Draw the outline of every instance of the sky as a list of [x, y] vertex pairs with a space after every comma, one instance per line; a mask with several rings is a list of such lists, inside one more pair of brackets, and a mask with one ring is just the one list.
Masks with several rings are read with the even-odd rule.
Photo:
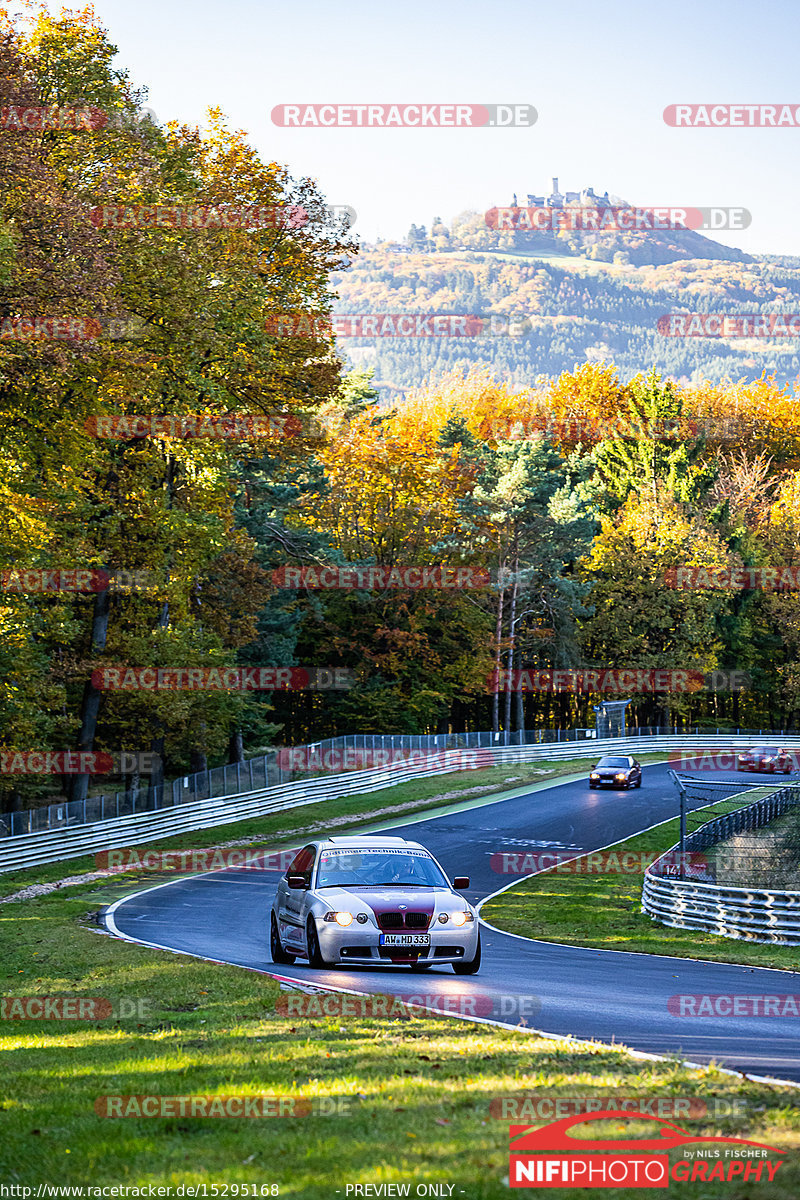
[[[219, 105], [235, 127], [244, 129], [263, 157], [285, 163], [295, 177], [314, 177], [329, 203], [352, 206], [357, 215], [354, 231], [367, 241], [403, 238], [411, 226], [511, 203], [512, 194], [547, 193], [555, 175], [562, 191], [591, 186], [642, 205], [744, 207], [753, 217], [749, 228], [712, 235], [747, 252], [800, 255], [798, 192], [800, 128], [670, 128], [662, 116], [667, 104], [800, 104], [797, 56], [800, 10], [797, 0], [673, 0], [668, 4], [639, 4], [626, 0], [407, 0], [402, 6], [382, 0], [301, 0], [293, 5], [264, 0], [96, 0], [95, 7], [134, 83], [149, 87], [148, 104], [160, 122], [173, 119], [204, 125], [207, 106]], [[531, 128], [281, 129], [270, 116], [279, 103], [531, 104], [539, 115]]]

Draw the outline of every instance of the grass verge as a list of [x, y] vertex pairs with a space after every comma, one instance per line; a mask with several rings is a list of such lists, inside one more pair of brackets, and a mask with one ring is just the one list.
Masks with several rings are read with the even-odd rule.
[[[714, 1115], [677, 1122], [697, 1134], [751, 1138], [792, 1152], [800, 1146], [800, 1115], [793, 1090], [738, 1079], [711, 1068], [695, 1072], [672, 1062], [637, 1061], [618, 1047], [586, 1046], [424, 1014], [393, 1020], [344, 1017], [306, 1019], [276, 1014], [279, 986], [267, 977], [117, 941], [86, 925], [87, 911], [104, 902], [104, 888], [88, 888], [78, 894], [57, 892], [0, 910], [3, 991], [9, 995], [104, 997], [119, 1010], [121, 1000], [136, 1008], [136, 1016], [98, 1021], [0, 1020], [4, 1083], [0, 1112], [0, 1179], [5, 1185], [148, 1186], [205, 1186], [262, 1196], [276, 1183], [281, 1197], [345, 1200], [347, 1184], [407, 1184], [413, 1197], [419, 1185], [449, 1185], [440, 1195], [481, 1200], [506, 1196], [508, 1122], [491, 1115], [492, 1099], [531, 1093], [551, 1099], [665, 1097], [704, 1100]], [[104, 1118], [94, 1110], [99, 1096], [262, 1095], [332, 1097], [347, 1109], [341, 1115], [278, 1119]], [[773, 1183], [761, 1187], [770, 1200], [793, 1200], [800, 1192], [798, 1157], [789, 1152]], [[686, 1198], [714, 1200], [755, 1193], [717, 1181], [684, 1185]], [[592, 1136], [651, 1137], [654, 1124], [640, 1120], [592, 1131]], [[636, 1200], [639, 1190], [614, 1189], [615, 1200]], [[425, 992], [422, 978], [409, 975], [409, 992]], [[559, 1195], [575, 1200], [585, 1192], [561, 1188]], [[454, 992], [464, 985], [453, 976]]]
[[[480, 911], [483, 918], [501, 930], [531, 938], [584, 947], [657, 954], [793, 970], [800, 970], [800, 952], [797, 948], [775, 946], [730, 939], [696, 930], [681, 930], [662, 925], [641, 911], [642, 873], [580, 874], [586, 867], [586, 856], [573, 863], [565, 863], [545, 873], [526, 877], [515, 886], [485, 903]], [[679, 841], [679, 820], [673, 819], [613, 847], [619, 854], [661, 854]], [[753, 802], [759, 795], [751, 793], [746, 800], [735, 799], [715, 805], [713, 815], [720, 815]]]

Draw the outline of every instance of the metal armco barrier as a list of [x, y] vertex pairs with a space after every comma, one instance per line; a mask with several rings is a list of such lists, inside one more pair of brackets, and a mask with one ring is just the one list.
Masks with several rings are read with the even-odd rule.
[[[429, 777], [486, 766], [581, 757], [596, 758], [607, 752], [643, 753], [679, 749], [726, 749], [759, 744], [759, 738], [730, 735], [696, 735], [672, 734], [597, 740], [476, 749], [453, 749], [434, 754], [435, 765], [398, 762], [379, 770], [356, 771], [296, 781], [250, 792], [176, 805], [163, 809], [0, 840], [0, 873], [66, 860], [97, 851], [138, 844], [231, 823], [337, 797], [369, 793], [393, 786], [406, 779]], [[781, 746], [800, 750], [800, 737], [781, 737]], [[761, 738], [761, 744], [774, 744], [775, 736]]]
[[[243, 760], [192, 773], [153, 786], [147, 781], [130, 781], [129, 788], [112, 794], [90, 794], [80, 801], [59, 800], [54, 803], [0, 814], [0, 838], [38, 833], [125, 817], [184, 804], [243, 795], [315, 776], [320, 768], [333, 772], [356, 769], [381, 769], [399, 752], [411, 754], [426, 753], [435, 755], [448, 750], [497, 749], [503, 747], [586, 742], [595, 738], [596, 730], [558, 728], [509, 732], [477, 731], [441, 734], [356, 734], [344, 735], [296, 747], [273, 749]], [[636, 727], [619, 736], [630, 738], [691, 735], [692, 728], [662, 727]], [[766, 734], [785, 743], [785, 732], [736, 728], [735, 735], [752, 739]], [[372, 759], [358, 764], [357, 755]], [[703, 733], [713, 736], [710, 727]]]
[[[642, 898], [644, 911], [663, 924], [678, 928], [699, 929], [730, 938], [791, 945], [800, 944], [800, 892], [723, 886], [710, 882], [672, 878], [661, 872], [664, 859], [678, 852], [680, 847], [676, 846], [645, 870]], [[686, 852], [698, 852], [724, 841], [742, 831], [760, 828], [800, 805], [800, 783], [782, 788], [744, 808], [713, 820], [686, 837]]]

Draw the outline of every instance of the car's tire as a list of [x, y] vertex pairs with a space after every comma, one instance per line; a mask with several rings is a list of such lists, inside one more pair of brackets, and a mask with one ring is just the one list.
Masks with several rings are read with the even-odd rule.
[[637, 781], [635, 786], [639, 789], [642, 785], [642, 776], [640, 775]]
[[290, 965], [294, 964], [295, 960], [295, 956], [285, 951], [280, 941], [279, 933], [274, 912], [271, 914], [270, 927], [270, 950], [273, 962], [277, 964]]
[[306, 940], [308, 963], [310, 967], [319, 968], [323, 968], [330, 965], [324, 959], [322, 955], [317, 932], [315, 920], [311, 915], [308, 919], [306, 929]]
[[469, 975], [477, 973], [481, 964], [481, 941], [479, 932], [477, 947], [475, 956], [471, 961], [454, 963], [453, 966], [454, 973], [458, 975]]

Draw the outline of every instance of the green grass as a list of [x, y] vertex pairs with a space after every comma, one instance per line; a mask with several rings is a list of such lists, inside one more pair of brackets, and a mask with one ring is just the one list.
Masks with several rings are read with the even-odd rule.
[[[727, 1114], [677, 1122], [695, 1132], [745, 1137], [794, 1151], [800, 1143], [797, 1091], [741, 1080], [712, 1068], [696, 1072], [673, 1062], [640, 1062], [619, 1047], [590, 1046], [423, 1014], [395, 1020], [285, 1017], [275, 1012], [280, 989], [269, 977], [121, 942], [101, 934], [88, 920], [98, 908], [148, 878], [137, 871], [0, 907], [0, 975], [4, 995], [103, 997], [116, 1006], [124, 1000], [137, 1015], [90, 1022], [0, 1020], [4, 1086], [0, 1109], [0, 1183], [9, 1184], [172, 1186], [248, 1185], [250, 1191], [278, 1183], [281, 1196], [344, 1200], [347, 1184], [419, 1184], [452, 1184], [454, 1199], [507, 1196], [507, 1123], [491, 1115], [492, 1099], [533, 1094], [549, 1098], [680, 1097], [722, 1102]], [[512, 765], [402, 784], [378, 793], [304, 808], [167, 841], [170, 847], [216, 845], [230, 839], [268, 845], [291, 844], [316, 826], [342, 820], [341, 829], [426, 809], [498, 791], [585, 770], [586, 759], [555, 764]], [[346, 1110], [340, 1115], [277, 1119], [102, 1118], [93, 1107], [101, 1095], [333, 1097]], [[62, 879], [94, 865], [91, 857], [0, 878], [6, 895], [36, 878]], [[789, 1158], [769, 1188], [770, 1200], [792, 1200], [800, 1191], [800, 1170]], [[734, 1200], [742, 1191], [717, 1182], [681, 1185], [688, 1200]], [[633, 1120], [619, 1136], [650, 1136], [653, 1125]], [[424, 978], [410, 975], [408, 991], [424, 992]], [[635, 1200], [639, 1192], [615, 1189], [615, 1200]], [[577, 1200], [585, 1192], [563, 1188], [565, 1200]]]
[[[751, 1138], [791, 1151], [800, 1147], [800, 1119], [794, 1091], [738, 1079], [712, 1068], [697, 1072], [673, 1063], [638, 1061], [618, 1047], [586, 1046], [424, 1014], [394, 1020], [289, 1018], [275, 1014], [279, 986], [267, 977], [114, 940], [86, 924], [87, 913], [105, 900], [105, 889], [85, 887], [79, 893], [61, 892], [0, 909], [3, 990], [6, 995], [95, 996], [144, 1004], [135, 1018], [101, 1021], [0, 1021], [4, 1084], [0, 1109], [0, 1181], [4, 1184], [206, 1186], [279, 1184], [281, 1197], [335, 1200], [348, 1184], [410, 1183], [449, 1183], [457, 1200], [507, 1197], [507, 1123], [489, 1114], [492, 1098], [533, 1093], [553, 1099], [572, 1097], [693, 1097], [741, 1104], [740, 1114], [677, 1122], [696, 1132]], [[348, 1115], [278, 1119], [102, 1118], [93, 1106], [104, 1095], [256, 1095], [336, 1097], [350, 1105]], [[751, 1193], [788, 1200], [800, 1194], [800, 1168], [791, 1153], [772, 1185]], [[750, 1193], [723, 1183], [684, 1184], [680, 1192], [691, 1200], [730, 1200]], [[622, 1136], [649, 1136], [654, 1126], [639, 1121], [626, 1126]], [[614, 1200], [635, 1200], [639, 1192], [617, 1189]], [[422, 977], [409, 976], [409, 991], [424, 991]], [[585, 1193], [569, 1188], [558, 1195], [574, 1200]]]
[[[676, 956], [791, 970], [800, 969], [800, 948], [783, 947], [725, 938], [697, 930], [673, 929], [655, 921], [641, 910], [642, 874], [580, 874], [577, 864], [525, 878], [512, 888], [484, 904], [480, 915], [498, 929], [532, 938], [578, 946]], [[617, 852], [663, 853], [679, 840], [679, 821], [674, 819], [614, 846]], [[759, 798], [761, 791], [752, 793], [745, 799], [735, 799], [716, 805], [707, 818], [738, 808]], [[696, 816], [689, 827], [694, 829], [699, 823]]]
[[[565, 254], [556, 249], [540, 246], [526, 250], [509, 251], [491, 250], [474, 250], [470, 252], [488, 259], [499, 259], [512, 262], [546, 262], [558, 267], [564, 268], [578, 274], [589, 272], [596, 274], [613, 269], [620, 270], [620, 265], [577, 255]], [[636, 270], [635, 265], [627, 264], [621, 268], [632, 272]]]
[[[322, 830], [342, 832], [362, 826], [365, 821], [380, 821], [441, 808], [445, 805], [482, 798], [586, 771], [589, 763], [596, 760], [596, 755], [555, 762], [514, 763], [426, 778], [413, 779], [376, 792], [303, 805], [293, 809], [178, 836], [168, 835], [137, 847], [143, 854], [149, 849], [212, 847], [235, 841], [247, 846], [277, 848], [294, 845], [296, 841]], [[0, 899], [32, 884], [50, 883], [98, 869], [93, 854], [61, 862], [0, 874]], [[116, 892], [121, 877], [133, 883], [158, 878], [151, 873], [138, 871], [111, 878], [107, 886]], [[654, 753], [639, 757], [642, 762], [665, 761], [665, 754]], [[0, 841], [0, 866], [4, 845], [13, 845], [12, 839]]]

